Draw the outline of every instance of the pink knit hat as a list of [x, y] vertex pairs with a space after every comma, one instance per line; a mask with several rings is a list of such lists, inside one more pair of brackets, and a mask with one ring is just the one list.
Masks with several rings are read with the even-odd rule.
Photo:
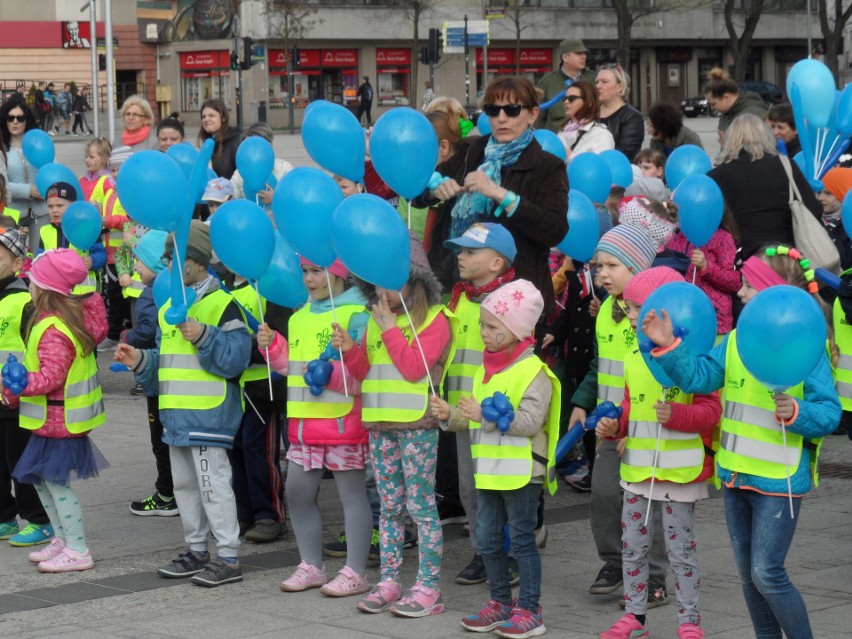
[[623, 297], [626, 301], [630, 301], [640, 306], [644, 304], [649, 295], [657, 289], [665, 284], [673, 282], [681, 282], [685, 281], [682, 275], [675, 270], [669, 267], [662, 266], [648, 269], [637, 273], [628, 283], [623, 292]]
[[[338, 258], [327, 268], [328, 272], [344, 280], [348, 278], [349, 274], [348, 270], [341, 260]], [[302, 256], [300, 256], [300, 266], [308, 265], [317, 267], [319, 266]]]
[[505, 284], [487, 296], [480, 307], [490, 312], [500, 321], [520, 340], [530, 337], [544, 309], [544, 302], [541, 293], [530, 281], [521, 279]]
[[60, 248], [44, 252], [35, 258], [29, 272], [29, 280], [40, 288], [57, 292], [65, 296], [70, 296], [74, 287], [86, 279], [88, 272], [81, 257], [74, 249]]

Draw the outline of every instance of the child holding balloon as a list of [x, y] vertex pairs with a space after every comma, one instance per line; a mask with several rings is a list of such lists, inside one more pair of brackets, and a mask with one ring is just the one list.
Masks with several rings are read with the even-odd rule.
[[[822, 438], [836, 429], [841, 412], [832, 376], [829, 358], [824, 349], [817, 349], [818, 362], [812, 370], [800, 370], [802, 382], [783, 392], [772, 392], [745, 367], [736, 333], [748, 330], [748, 340], [759, 340], [771, 318], [750, 325], [743, 322], [709, 353], [695, 356], [674, 336], [671, 320], [664, 309], [659, 315], [651, 309], [642, 322], [643, 333], [658, 346], [651, 354], [673, 381], [685, 392], [704, 393], [723, 388], [724, 414], [721, 424], [721, 446], [716, 456], [718, 475], [722, 483], [727, 525], [746, 602], [757, 637], [812, 637], [805, 603], [784, 569], [784, 561], [795, 531], [803, 497], [816, 483], [816, 463]], [[742, 268], [743, 285], [738, 296], [746, 304], [767, 288], [792, 285], [819, 296], [808, 261], [794, 248], [772, 245], [747, 259]], [[795, 358], [776, 362], [777, 352], [766, 352], [766, 364], [787, 374], [798, 366]], [[778, 308], [778, 312], [795, 313], [795, 308]]]
[[112, 172], [108, 169], [108, 165], [112, 148], [107, 138], [95, 138], [86, 145], [85, 165], [87, 170], [79, 179], [84, 201], [90, 202], [98, 209], [99, 213], [103, 214], [105, 200], [109, 190], [116, 188]]
[[[372, 312], [362, 344], [357, 347], [352, 336], [337, 323], [333, 324], [332, 347], [343, 351], [345, 367], [357, 380], [362, 380], [362, 419], [370, 434], [370, 453], [381, 501], [380, 532], [381, 580], [357, 605], [362, 612], [379, 613], [388, 610], [397, 616], [420, 617], [445, 612], [438, 585], [443, 545], [443, 538], [435, 501], [434, 481], [437, 456], [438, 422], [428, 412], [428, 396], [438, 391], [448, 361], [452, 361], [455, 318], [441, 305], [441, 287], [431, 270], [420, 242], [411, 236], [411, 257], [409, 278], [398, 292], [376, 286]], [[419, 541], [419, 569], [415, 584], [404, 597], [400, 583], [400, 570], [402, 558], [404, 507], [418, 526]]]
[[[699, 605], [700, 583], [694, 529], [694, 508], [697, 501], [708, 497], [707, 479], [713, 476], [713, 456], [704, 452], [712, 450], [712, 432], [721, 415], [721, 406], [716, 391], [706, 395], [686, 394], [667, 380], [664, 387], [649, 368], [639, 350], [631, 350], [624, 359], [625, 390], [620, 419], [602, 418], [596, 428], [597, 435], [610, 440], [625, 440], [620, 471], [623, 493], [622, 526], [623, 551], [622, 560], [626, 614], [599, 636], [603, 639], [625, 639], [646, 633], [648, 561], [650, 538], [655, 521], [648, 518], [648, 509], [661, 511], [666, 547], [677, 584], [679, 639], [700, 639], [703, 635]], [[656, 267], [638, 273], [626, 285], [623, 296], [627, 306], [630, 324], [635, 331], [641, 308], [650, 294], [665, 284], [685, 281], [678, 272], [668, 267]], [[707, 327], [711, 337], [714, 329]]]

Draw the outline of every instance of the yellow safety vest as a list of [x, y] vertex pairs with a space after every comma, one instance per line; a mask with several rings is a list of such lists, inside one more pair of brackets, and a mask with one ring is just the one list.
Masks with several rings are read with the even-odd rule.
[[663, 427], [658, 424], [654, 407], [658, 400], [688, 405], [692, 405], [693, 395], [684, 393], [677, 387], [665, 389], [656, 381], [639, 351], [635, 349], [625, 357], [625, 381], [630, 393], [630, 418], [624, 452], [622, 457], [620, 471], [622, 479], [628, 482], [641, 482], [650, 479], [653, 473], [657, 480], [687, 483], [697, 478], [702, 473], [705, 453], [701, 434], [680, 432]]
[[[258, 296], [251, 284], [247, 284], [231, 291], [232, 296], [236, 299], [246, 312], [260, 321], [262, 314], [257, 312], [258, 300]], [[243, 387], [246, 382], [263, 380], [269, 377], [266, 363], [250, 363], [248, 367], [242, 374], [240, 378], [240, 383]], [[267, 302], [266, 298], [261, 298], [262, 313], [265, 317]], [[256, 333], [249, 326], [247, 321], [246, 327], [250, 335]]]
[[624, 398], [624, 359], [629, 352], [634, 349], [636, 342], [636, 336], [635, 332], [626, 318], [617, 324], [612, 320], [612, 306], [615, 300], [611, 295], [602, 304], [596, 319], [596, 332], [598, 363], [598, 404], [608, 400], [618, 406]]
[[[29, 335], [23, 363], [29, 372], [36, 372], [41, 369], [37, 348], [43, 334], [48, 328], [53, 327], [63, 333], [74, 345], [76, 356], [66, 377], [64, 388], [64, 416], [66, 429], [73, 434], [85, 433], [105, 423], [106, 415], [102, 397], [102, 390], [94, 351], [84, 356], [79, 342], [64, 322], [56, 316], [50, 316], [41, 320], [34, 326]], [[20, 397], [20, 427], [30, 430], [37, 430], [45, 425], [47, 414], [47, 400], [46, 395]]]
[[848, 322], [838, 299], [834, 302], [832, 314], [835, 342], [840, 352], [839, 360], [834, 370], [836, 381], [835, 385], [842, 409], [846, 411], [852, 411], [852, 327]]
[[[717, 460], [720, 467], [733, 472], [742, 472], [771, 479], [785, 479], [788, 473], [793, 476], [800, 465], [802, 449], [805, 445], [813, 449], [811, 457], [815, 485], [817, 480], [815, 471], [821, 438], [808, 442], [801, 436], [786, 429], [786, 457], [781, 427], [775, 418], [775, 405], [772, 398], [773, 392], [749, 374], [741, 360], [736, 347], [736, 329], [728, 337], [725, 368], [724, 409], [721, 425], [721, 437]], [[803, 399], [803, 383], [786, 391], [791, 397]]]
[[[126, 221], [130, 221], [118, 198], [116, 190], [112, 189], [107, 192], [104, 204], [103, 213], [103, 217], [112, 216], [126, 217]], [[111, 248], [119, 248], [124, 242], [123, 228], [110, 228], [108, 231], [107, 246]]]
[[467, 297], [466, 293], [462, 293], [454, 313], [458, 319], [458, 326], [455, 336], [455, 356], [447, 368], [446, 386], [448, 400], [451, 405], [457, 406], [459, 399], [463, 396], [469, 396], [473, 390], [473, 378], [483, 361], [484, 345], [480, 332], [479, 324], [480, 320], [480, 304], [470, 301]]
[[[183, 338], [178, 328], [167, 323], [164, 318], [165, 312], [172, 305], [169, 300], [159, 311], [159, 325], [162, 334], [160, 348], [159, 371], [159, 409], [213, 410], [225, 401], [227, 380], [204, 369], [201, 365], [198, 355], [198, 350], [188, 341]], [[205, 295], [188, 309], [187, 318], [193, 318], [201, 323], [217, 326], [227, 306], [232, 302], [231, 296], [218, 289]]]
[[134, 272], [131, 277], [131, 285], [122, 288], [122, 296], [126, 299], [130, 298], [134, 299], [138, 299], [143, 291], [145, 286], [140, 277], [139, 274]]
[[25, 345], [21, 333], [23, 312], [27, 304], [31, 302], [31, 296], [26, 288], [22, 288], [10, 293], [0, 300], [0, 367], [6, 363], [9, 355], [14, 355], [18, 362], [23, 362], [24, 358]]
[[[40, 228], [40, 236], [42, 244], [45, 250], [54, 250], [58, 248], [58, 236], [56, 227], [51, 224], [48, 224]], [[72, 294], [79, 295], [98, 291], [98, 279], [94, 270], [89, 270], [85, 280], [73, 288]], [[83, 258], [90, 256], [88, 250], [81, 250], [69, 243], [69, 247], [75, 251]], [[58, 232], [62, 232], [61, 227]]]
[[7, 206], [6, 206], [0, 214], [11, 217], [17, 225], [20, 220], [20, 211]]
[[105, 192], [105, 184], [108, 179], [112, 179], [111, 176], [101, 176], [96, 184], [88, 201], [96, 205], [101, 204], [100, 211], [103, 218], [104, 205], [109, 193], [115, 189], [111, 189]]
[[[381, 338], [382, 330], [371, 316], [368, 322], [364, 339], [367, 345], [368, 358], [371, 365], [368, 374], [362, 384], [362, 418], [364, 422], [387, 422], [408, 423], [416, 421], [426, 414], [430, 393], [429, 372], [416, 382], [408, 382], [395, 366]], [[436, 305], [431, 307], [422, 326], [417, 329], [419, 333], [426, 329], [440, 313], [445, 313], [450, 323], [451, 345], [446, 361], [452, 361], [456, 345], [451, 341], [457, 330], [458, 319], [443, 306]], [[414, 335], [409, 325], [407, 317], [403, 314], [397, 317], [397, 324], [410, 345], [414, 341]], [[446, 365], [443, 370], [441, 384], [446, 373]], [[436, 392], [441, 393], [438, 389], [440, 384], [436, 384]]]
[[[310, 304], [306, 304], [290, 317], [289, 324], [289, 353], [287, 409], [288, 417], [301, 418], [336, 418], [346, 416], [352, 409], [354, 400], [350, 390], [350, 396], [326, 388], [318, 398], [312, 395], [303, 378], [305, 368], [309, 362], [319, 357], [325, 349], [331, 338], [332, 311], [321, 313], [310, 313]], [[364, 311], [364, 307], [352, 304], [336, 307], [337, 320], [344, 329], [349, 325], [352, 317]]]
[[[469, 422], [475, 484], [477, 489], [512, 490], [520, 488], [528, 484], [532, 476], [533, 461], [532, 438], [505, 434], [496, 429], [486, 433], [479, 422]], [[532, 381], [543, 370], [550, 379], [553, 390], [550, 401], [548, 419], [545, 427], [548, 438], [547, 460], [538, 460], [547, 467], [545, 481], [551, 494], [556, 492], [555, 454], [559, 431], [561, 399], [561, 385], [547, 366], [536, 355], [519, 361], [491, 377], [488, 383], [484, 383], [484, 367], [479, 368], [474, 379], [473, 395], [480, 403], [498, 390], [507, 396], [512, 406], [516, 409]]]

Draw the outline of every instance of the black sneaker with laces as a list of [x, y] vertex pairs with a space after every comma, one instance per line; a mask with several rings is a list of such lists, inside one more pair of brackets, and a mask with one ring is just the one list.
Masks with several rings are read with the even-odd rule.
[[140, 516], [159, 516], [170, 517], [179, 515], [179, 509], [176, 501], [174, 497], [168, 499], [163, 497], [158, 491], [151, 496], [139, 501], [133, 501], [130, 505], [130, 511], [134, 514]]
[[232, 563], [220, 558], [210, 561], [201, 572], [192, 577], [191, 582], [197, 585], [210, 588], [229, 583], [239, 582], [243, 580], [242, 570], [239, 561]]
[[468, 565], [462, 571], [458, 573], [455, 579], [456, 583], [463, 585], [474, 585], [487, 581], [487, 577], [483, 561], [481, 556], [476, 554]]
[[184, 578], [192, 576], [202, 572], [210, 561], [209, 554], [199, 555], [189, 550], [180, 554], [174, 561], [167, 565], [156, 570], [160, 576], [173, 579]]
[[623, 582], [622, 571], [621, 567], [617, 567], [609, 565], [605, 565], [600, 571], [595, 581], [589, 589], [589, 594], [610, 594], [616, 591], [622, 586]]
[[[655, 608], [669, 603], [666, 587], [662, 585], [651, 583], [649, 581], [648, 586], [647, 609]], [[626, 602], [623, 598], [619, 603], [620, 607], [625, 608], [626, 606]]]
[[323, 552], [326, 556], [335, 557], [347, 557], [347, 546], [345, 533], [341, 531], [338, 537], [337, 541], [329, 542], [323, 544]]

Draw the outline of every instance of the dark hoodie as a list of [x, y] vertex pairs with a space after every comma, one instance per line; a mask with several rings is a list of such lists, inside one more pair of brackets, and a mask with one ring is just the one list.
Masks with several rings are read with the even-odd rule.
[[727, 113], [721, 115], [718, 124], [718, 130], [723, 131], [727, 130], [733, 120], [738, 116], [747, 113], [751, 113], [763, 120], [767, 113], [767, 108], [761, 97], [757, 93], [745, 91], [747, 92], [741, 92]]
[[225, 134], [224, 138], [221, 142], [217, 140], [214, 147], [211, 162], [211, 166], [218, 177], [230, 179], [236, 170], [236, 155], [242, 136], [241, 130], [235, 127], [229, 127]]

